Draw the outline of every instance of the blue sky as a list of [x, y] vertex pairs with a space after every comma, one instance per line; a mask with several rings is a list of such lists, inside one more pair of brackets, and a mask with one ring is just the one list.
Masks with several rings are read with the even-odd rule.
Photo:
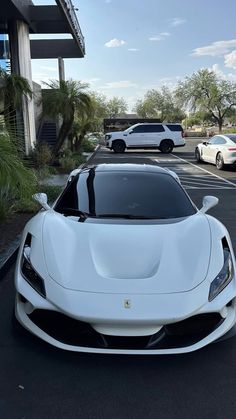
[[[222, 3], [211, 0], [148, 0], [144, 1], [130, 0], [74, 0], [73, 5], [78, 8], [77, 15], [85, 39], [86, 49], [86, 58], [65, 60], [66, 79], [70, 77], [90, 83], [90, 88], [104, 94], [108, 97], [117, 96], [123, 97], [128, 101], [130, 112], [137, 98], [142, 98], [148, 89], [157, 88], [164, 84], [172, 88], [176, 85], [177, 81], [202, 68], [214, 69], [220, 76], [236, 82], [236, 33], [235, 29], [236, 7], [236, 0], [226, 0]], [[34, 60], [32, 65], [33, 71], [33, 79], [38, 82], [52, 78], [58, 78], [57, 60]], [[33, 0], [35, 4], [55, 4], [54, 0]]]

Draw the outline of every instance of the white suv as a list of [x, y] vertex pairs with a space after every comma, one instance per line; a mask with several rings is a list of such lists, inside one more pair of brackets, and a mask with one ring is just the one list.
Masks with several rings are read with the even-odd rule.
[[164, 124], [160, 123], [139, 123], [130, 127], [124, 131], [106, 133], [105, 138], [106, 147], [113, 150], [116, 153], [123, 153], [126, 149], [139, 148], [144, 149], [142, 148], [153, 149], [157, 148], [164, 153], [171, 153], [174, 147], [180, 147], [185, 145], [184, 133], [181, 125], [169, 123]]

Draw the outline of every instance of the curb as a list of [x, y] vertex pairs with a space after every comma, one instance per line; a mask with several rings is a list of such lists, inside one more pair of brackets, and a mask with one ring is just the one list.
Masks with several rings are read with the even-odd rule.
[[[4, 252], [0, 254], [0, 280], [3, 279], [11, 267], [15, 262], [16, 261], [21, 237], [20, 233], [12, 242]], [[84, 163], [82, 167], [86, 167], [87, 164], [92, 160], [99, 149], [100, 149], [101, 145], [99, 144], [98, 144], [95, 149], [93, 153], [89, 156], [88, 160]]]
[[101, 144], [98, 144], [93, 152], [89, 157], [85, 163], [83, 163], [82, 168], [87, 166], [89, 163], [94, 157], [97, 152], [101, 147]]
[[7, 250], [0, 254], [0, 280], [4, 278], [8, 271], [15, 262], [17, 258], [18, 251], [21, 238], [21, 234], [17, 235], [16, 239], [12, 241], [10, 245], [8, 246]]

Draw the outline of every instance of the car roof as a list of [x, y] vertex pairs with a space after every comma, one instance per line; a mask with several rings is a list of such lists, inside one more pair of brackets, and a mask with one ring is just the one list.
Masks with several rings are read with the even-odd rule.
[[229, 134], [223, 134], [223, 136], [232, 141], [235, 140], [236, 140], [236, 133], [231, 133]]
[[224, 133], [218, 133], [220, 134], [216, 134], [210, 138], [221, 137], [223, 137], [229, 139], [236, 138], [236, 133], [228, 133], [230, 134]]
[[89, 170], [93, 169], [97, 172], [123, 172], [121, 171], [130, 172], [147, 172], [158, 173], [169, 174], [169, 171], [156, 165], [146, 164], [123, 163], [113, 164], [115, 163], [113, 163], [100, 163], [102, 164], [94, 165], [90, 165], [83, 168], [82, 168], [81, 172], [85, 172]]

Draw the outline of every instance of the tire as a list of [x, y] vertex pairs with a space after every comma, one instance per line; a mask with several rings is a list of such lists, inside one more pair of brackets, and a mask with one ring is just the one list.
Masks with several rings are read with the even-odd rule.
[[216, 168], [219, 170], [223, 170], [224, 166], [224, 160], [222, 155], [223, 154], [219, 152], [216, 157]]
[[124, 153], [125, 151], [126, 146], [124, 142], [125, 141], [119, 140], [112, 142], [112, 148], [115, 153]]
[[162, 153], [168, 154], [172, 152], [174, 145], [172, 141], [173, 140], [162, 140], [160, 144], [159, 149]]
[[201, 162], [202, 159], [201, 158], [200, 152], [198, 148], [196, 148], [195, 151], [195, 158], [197, 162]]

